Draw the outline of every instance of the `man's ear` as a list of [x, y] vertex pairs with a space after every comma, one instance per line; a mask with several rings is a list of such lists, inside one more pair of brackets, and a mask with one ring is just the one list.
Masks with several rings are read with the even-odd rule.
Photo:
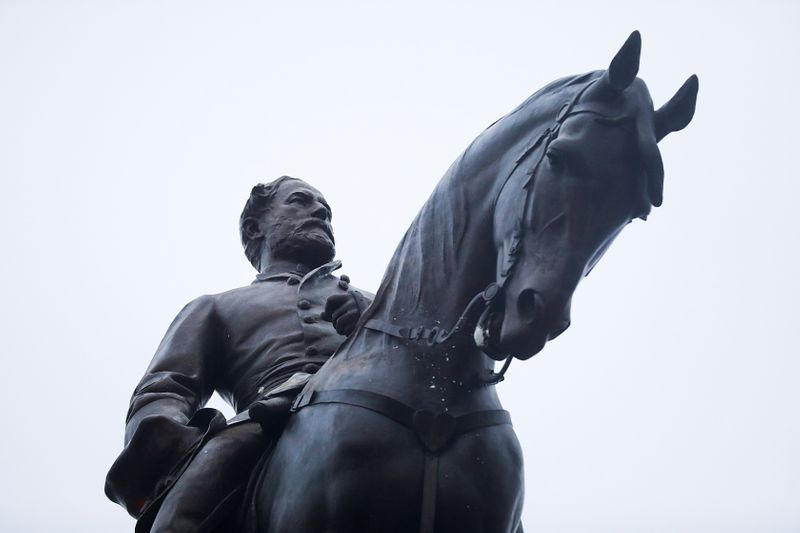
[[261, 229], [258, 219], [251, 217], [246, 217], [243, 222], [243, 229], [246, 236], [251, 240], [255, 240], [260, 238], [264, 236], [263, 232]]

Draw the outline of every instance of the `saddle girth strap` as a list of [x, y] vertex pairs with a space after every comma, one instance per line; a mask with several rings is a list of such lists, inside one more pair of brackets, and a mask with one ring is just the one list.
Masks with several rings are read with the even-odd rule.
[[406, 427], [415, 433], [424, 449], [425, 459], [423, 474], [422, 499], [419, 533], [433, 533], [437, 493], [439, 455], [457, 436], [479, 428], [511, 423], [510, 414], [504, 410], [489, 410], [473, 412], [455, 417], [443, 411], [436, 413], [426, 410], [417, 410], [399, 401], [384, 395], [367, 391], [352, 389], [338, 389], [340, 390], [315, 391], [308, 397], [300, 397], [293, 407], [294, 411], [316, 404], [343, 404], [367, 409], [380, 414]]

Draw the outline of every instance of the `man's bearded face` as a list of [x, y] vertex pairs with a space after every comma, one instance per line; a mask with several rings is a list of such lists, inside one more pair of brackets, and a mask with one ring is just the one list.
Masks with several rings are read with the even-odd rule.
[[332, 260], [335, 255], [335, 242], [331, 225], [331, 210], [321, 193], [301, 180], [291, 180], [281, 184], [261, 222], [263, 232], [266, 236], [266, 245], [270, 248], [273, 257], [279, 257], [296, 261], [310, 268], [314, 268]]

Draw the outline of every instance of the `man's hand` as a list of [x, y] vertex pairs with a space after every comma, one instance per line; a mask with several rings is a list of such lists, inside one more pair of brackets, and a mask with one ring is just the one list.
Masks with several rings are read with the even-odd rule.
[[347, 293], [332, 295], [327, 299], [325, 309], [321, 316], [322, 319], [332, 322], [335, 329], [340, 335], [348, 336], [352, 333], [362, 313], [370, 305], [371, 301], [358, 291], [349, 289]]
[[282, 427], [290, 415], [290, 409], [294, 399], [294, 395], [284, 395], [260, 400], [249, 407], [248, 412], [251, 419], [259, 422], [266, 434], [274, 432], [276, 427]]

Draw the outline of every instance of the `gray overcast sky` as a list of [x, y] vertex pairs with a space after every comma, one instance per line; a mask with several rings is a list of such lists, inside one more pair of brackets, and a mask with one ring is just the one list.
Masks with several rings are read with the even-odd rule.
[[393, 248], [447, 166], [483, 128], [547, 82], [565, 75], [604, 68], [633, 28], [644, 35], [641, 71], [658, 106], [693, 72], [702, 81], [696, 116], [689, 128], [661, 142], [666, 169], [665, 202], [646, 222], [631, 224], [575, 295], [572, 329], [527, 363], [516, 362], [500, 391], [524, 447], [526, 462], [525, 530], [543, 532], [752, 532], [800, 530], [800, 363], [797, 358], [798, 239], [797, 104], [800, 4], [792, 2], [401, 2], [301, 2], [53, 2], [1, 0], [0, 10], [0, 204], [3, 376], [0, 394], [5, 429], [0, 440], [0, 531], [131, 532], [134, 522], [102, 495], [104, 473], [120, 450], [127, 400], [173, 315], [191, 298], [249, 283], [254, 275], [238, 244], [237, 217], [252, 184], [286, 173], [307, 179], [325, 193], [333, 207], [339, 254], [355, 284], [374, 291]]

